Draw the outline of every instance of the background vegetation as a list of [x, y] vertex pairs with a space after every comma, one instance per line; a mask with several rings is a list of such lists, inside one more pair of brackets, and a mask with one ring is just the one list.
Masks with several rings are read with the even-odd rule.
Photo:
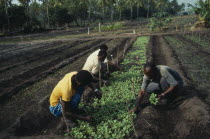
[[114, 21], [129, 20], [136, 20], [144, 18], [149, 18], [153, 14], [157, 12], [166, 12], [170, 14], [174, 15], [183, 10], [185, 6], [184, 4], [179, 5], [176, 0], [113, 0], [18, 0], [20, 4], [14, 4], [14, 0], [0, 0], [0, 32], [18, 31], [33, 32], [41, 31], [44, 29], [63, 27], [71, 27], [72, 23], [75, 23], [76, 26], [85, 26], [95, 22], [96, 21], [103, 23], [108, 21], [110, 22]]

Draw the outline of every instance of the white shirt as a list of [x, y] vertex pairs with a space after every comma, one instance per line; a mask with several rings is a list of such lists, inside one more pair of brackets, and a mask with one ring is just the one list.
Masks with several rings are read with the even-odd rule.
[[[101, 67], [101, 64], [102, 62], [98, 60], [98, 54], [100, 50], [101, 49], [97, 50], [90, 55], [87, 59], [85, 64], [82, 69], [85, 70], [86, 70], [93, 74], [98, 74]], [[103, 61], [106, 62], [107, 62], [107, 58]]]

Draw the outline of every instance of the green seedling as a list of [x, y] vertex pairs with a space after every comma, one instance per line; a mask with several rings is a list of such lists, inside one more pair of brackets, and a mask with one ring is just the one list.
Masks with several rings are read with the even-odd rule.
[[158, 103], [159, 99], [157, 98], [157, 94], [153, 93], [151, 94], [149, 99], [151, 104], [156, 105]]

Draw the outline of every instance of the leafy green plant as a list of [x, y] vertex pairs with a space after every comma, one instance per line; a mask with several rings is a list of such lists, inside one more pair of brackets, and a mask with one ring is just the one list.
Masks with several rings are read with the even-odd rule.
[[[114, 30], [122, 28], [124, 25], [124, 23], [120, 22], [118, 22], [113, 24], [107, 25], [101, 25], [101, 30]], [[96, 27], [95, 26], [94, 31], [98, 31], [98, 27]]]
[[197, 4], [197, 6], [194, 6], [190, 4], [188, 6], [192, 7], [194, 11], [198, 16], [199, 14], [199, 19], [200, 21], [204, 21], [208, 23], [209, 25], [210, 23], [210, 1], [208, 0], [202, 1], [204, 0], [199, 0]]
[[157, 94], [153, 93], [151, 94], [149, 99], [151, 104], [156, 105], [157, 104], [159, 99], [157, 98]]
[[152, 18], [150, 18], [150, 22], [149, 27], [151, 31], [153, 31], [157, 29], [162, 30], [163, 27], [166, 26], [167, 26], [167, 24], [171, 22], [171, 18], [169, 14], [165, 12], [160, 12], [153, 14]]

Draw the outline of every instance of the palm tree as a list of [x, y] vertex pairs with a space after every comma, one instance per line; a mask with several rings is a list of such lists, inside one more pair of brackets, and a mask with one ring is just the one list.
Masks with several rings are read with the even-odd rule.
[[4, 0], [5, 11], [7, 19], [8, 27], [8, 31], [10, 28], [10, 23], [8, 11], [8, 1], [6, 0]]
[[122, 17], [121, 13], [122, 15], [122, 10], [124, 9], [125, 5], [125, 0], [117, 0], [116, 3], [116, 9], [119, 13], [119, 20], [121, 20], [121, 15]]
[[142, 0], [136, 0], [137, 12], [137, 20], [139, 17], [139, 9], [142, 5]]
[[103, 21], [104, 23], [105, 15], [105, 7], [107, 3], [107, 1], [105, 0], [97, 0], [98, 2], [99, 8], [100, 6], [103, 10]]
[[126, 6], [127, 4], [129, 9], [130, 8], [131, 9], [131, 13], [130, 18], [132, 21], [133, 15], [133, 6], [135, 5], [136, 1], [137, 0], [126, 0]]

